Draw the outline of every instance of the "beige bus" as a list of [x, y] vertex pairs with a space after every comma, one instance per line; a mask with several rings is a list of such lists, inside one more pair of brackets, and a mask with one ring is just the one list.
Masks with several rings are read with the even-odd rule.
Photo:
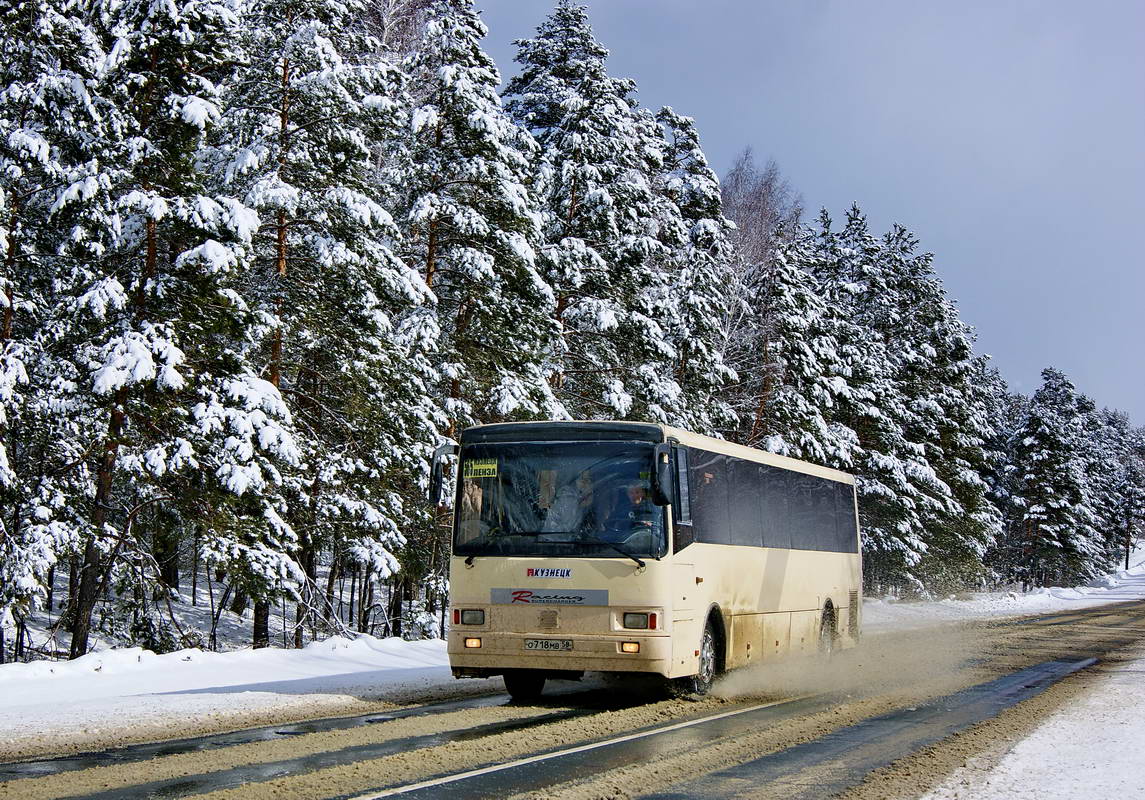
[[[548, 678], [578, 678], [586, 672], [655, 674], [690, 692], [705, 693], [720, 672], [785, 656], [854, 645], [860, 632], [861, 560], [853, 477], [844, 473], [662, 425], [625, 422], [541, 422], [484, 425], [464, 430], [459, 447], [450, 581], [451, 615], [447, 650], [455, 677], [503, 676], [508, 692], [517, 700], [537, 697]], [[440, 496], [442, 459], [452, 447], [442, 448], [435, 459], [433, 496]]]

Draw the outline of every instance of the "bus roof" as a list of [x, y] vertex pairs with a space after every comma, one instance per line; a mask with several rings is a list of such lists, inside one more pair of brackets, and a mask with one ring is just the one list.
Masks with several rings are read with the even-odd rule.
[[853, 476], [843, 471], [781, 455], [769, 453], [760, 449], [737, 444], [725, 440], [707, 436], [668, 426], [663, 426], [666, 436], [688, 446], [803, 473], [853, 485], [855, 481]]
[[846, 483], [854, 484], [854, 477], [842, 471], [784, 456], [768, 453], [759, 449], [736, 444], [723, 440], [656, 423], [586, 420], [582, 421], [542, 421], [487, 424], [468, 428], [461, 432], [461, 444], [532, 441], [644, 441], [656, 443], [673, 440], [688, 446]]
[[546, 441], [638, 441], [665, 442], [665, 428], [656, 424], [620, 421], [537, 421], [530, 422], [500, 423], [476, 426], [462, 430], [461, 443], [506, 442], [528, 440]]

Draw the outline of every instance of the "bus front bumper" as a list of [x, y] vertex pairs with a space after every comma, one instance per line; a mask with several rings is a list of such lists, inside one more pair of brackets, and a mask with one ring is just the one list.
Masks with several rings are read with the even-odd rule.
[[[456, 676], [490, 676], [499, 674], [508, 669], [534, 669], [557, 673], [590, 671], [650, 673], [668, 675], [671, 662], [671, 638], [666, 635], [655, 636], [627, 634], [590, 635], [586, 634], [518, 633], [450, 630], [447, 641], [450, 664]], [[571, 649], [551, 650], [527, 649], [527, 641], [553, 643], [571, 642]], [[638, 653], [624, 652], [624, 643], [638, 645]], [[466, 639], [480, 639], [480, 647], [465, 647]]]

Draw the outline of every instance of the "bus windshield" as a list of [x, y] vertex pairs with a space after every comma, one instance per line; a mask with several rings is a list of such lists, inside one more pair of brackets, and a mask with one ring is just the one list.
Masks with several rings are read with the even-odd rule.
[[666, 553], [665, 509], [652, 504], [650, 494], [650, 471], [654, 462], [652, 444], [635, 442], [530, 442], [465, 445], [461, 452], [454, 546], [456, 555], [518, 555], [622, 558], [627, 555], [657, 558]]

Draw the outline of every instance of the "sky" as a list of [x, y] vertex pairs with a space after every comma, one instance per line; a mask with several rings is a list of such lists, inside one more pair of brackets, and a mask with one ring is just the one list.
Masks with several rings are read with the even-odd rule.
[[[709, 161], [723, 175], [741, 150], [750, 145], [759, 163], [774, 158], [813, 216], [823, 206], [839, 221], [855, 201], [879, 234], [897, 222], [911, 229], [935, 258], [939, 275], [978, 334], [978, 352], [989, 353], [1012, 388], [1029, 394], [1038, 387], [1042, 368], [1056, 365], [1099, 404], [1127, 411], [1137, 425], [1145, 424], [1145, 261], [1136, 236], [1145, 233], [1145, 3], [1138, 0], [962, 0], [942, 3], [911, 0], [585, 0], [598, 39], [610, 50], [610, 73], [635, 79], [643, 106], [669, 105], [696, 120]], [[514, 39], [532, 35], [551, 7], [549, 0], [475, 0], [491, 30], [485, 46], [507, 78], [516, 72]]]

